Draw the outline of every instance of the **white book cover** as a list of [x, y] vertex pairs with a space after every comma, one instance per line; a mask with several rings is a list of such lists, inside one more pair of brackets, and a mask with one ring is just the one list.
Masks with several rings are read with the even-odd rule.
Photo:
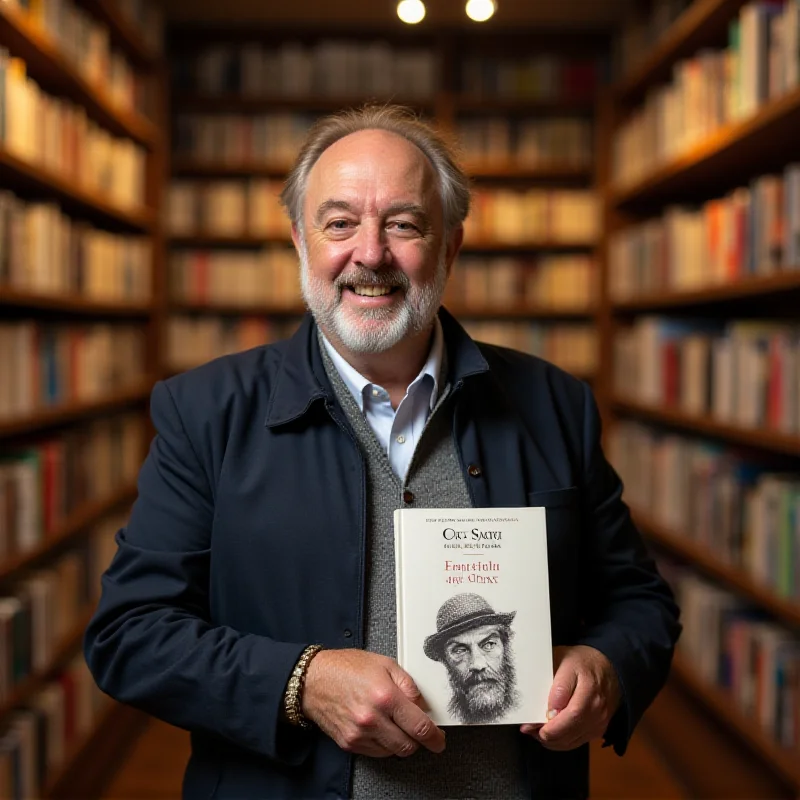
[[414, 679], [423, 697], [425, 709], [436, 725], [545, 723], [553, 672], [545, 509], [541, 507], [444, 509], [399, 509], [394, 515], [398, 630], [397, 635], [398, 662]]

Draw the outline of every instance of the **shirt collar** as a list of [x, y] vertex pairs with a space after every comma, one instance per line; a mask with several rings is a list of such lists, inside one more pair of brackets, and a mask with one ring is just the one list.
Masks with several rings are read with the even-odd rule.
[[[407, 392], [422, 382], [426, 376], [430, 376], [432, 381], [429, 404], [432, 411], [439, 397], [439, 379], [443, 362], [444, 346], [444, 337], [441, 323], [437, 315], [435, 319], [433, 342], [426, 361], [418, 375], [408, 387]], [[338, 373], [358, 404], [360, 411], [364, 412], [364, 390], [374, 384], [362, 375], [348, 362], [338, 352], [320, 329], [320, 337]]]

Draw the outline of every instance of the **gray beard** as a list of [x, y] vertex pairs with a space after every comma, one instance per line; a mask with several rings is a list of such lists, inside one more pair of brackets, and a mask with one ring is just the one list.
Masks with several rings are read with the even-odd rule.
[[498, 671], [486, 676], [487, 680], [465, 686], [461, 677], [448, 666], [448, 676], [452, 692], [448, 708], [449, 713], [460, 721], [467, 724], [486, 724], [496, 722], [509, 711], [516, 707], [520, 699], [516, 687], [516, 677], [510, 645], [506, 644], [503, 661]]

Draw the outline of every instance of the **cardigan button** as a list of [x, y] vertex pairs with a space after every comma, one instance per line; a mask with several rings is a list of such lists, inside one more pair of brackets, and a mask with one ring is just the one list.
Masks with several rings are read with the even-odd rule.
[[468, 473], [471, 477], [476, 478], [480, 477], [482, 475], [482, 471], [480, 467], [475, 464], [471, 464], [468, 468]]
[[351, 638], [352, 636], [352, 631], [349, 629], [345, 629], [343, 632], [344, 637], [347, 638]]
[[403, 501], [408, 504], [413, 503], [414, 499], [414, 493], [409, 490], [405, 490], [403, 493]]

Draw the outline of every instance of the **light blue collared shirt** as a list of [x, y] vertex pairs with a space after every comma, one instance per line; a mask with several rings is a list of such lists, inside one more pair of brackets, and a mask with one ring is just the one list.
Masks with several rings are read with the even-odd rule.
[[439, 393], [439, 376], [443, 361], [444, 340], [441, 322], [436, 317], [433, 342], [426, 362], [415, 380], [409, 385], [405, 396], [398, 406], [396, 411], [392, 408], [389, 393], [381, 386], [371, 383], [343, 358], [322, 333], [322, 340], [338, 372], [385, 451], [395, 474], [404, 482], [414, 452], [428, 418], [438, 399]]

